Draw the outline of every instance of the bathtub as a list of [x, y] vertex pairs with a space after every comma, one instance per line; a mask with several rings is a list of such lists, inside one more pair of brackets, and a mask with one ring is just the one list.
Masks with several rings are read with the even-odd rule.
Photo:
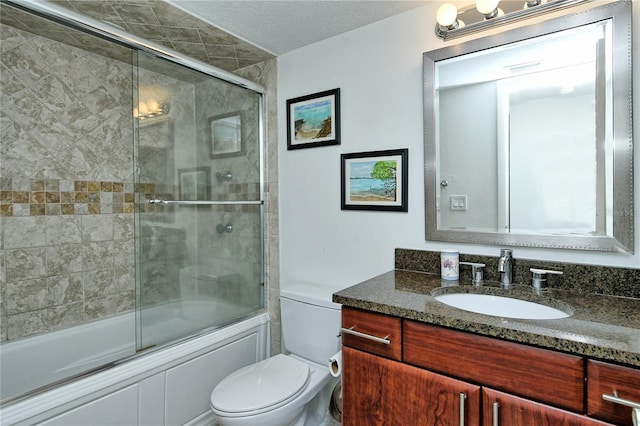
[[[163, 422], [154, 421], [149, 424], [181, 424], [208, 413], [208, 395], [218, 381], [236, 369], [265, 358], [268, 353], [268, 315], [260, 311], [247, 318], [237, 319], [248, 309], [210, 300], [192, 300], [162, 305], [141, 312], [140, 320], [144, 325], [143, 337], [162, 340], [163, 336], [180, 331], [193, 332], [216, 320], [227, 325], [175, 344], [170, 344], [145, 354], [136, 355], [135, 340], [136, 319], [134, 312], [54, 332], [0, 345], [1, 374], [0, 378], [2, 399], [9, 398], [69, 377], [95, 370], [90, 374], [8, 405], [0, 410], [0, 425], [25, 424], [74, 424], [68, 419], [57, 423], [56, 418], [84, 410], [93, 425], [97, 419], [90, 406], [109, 406], [110, 395], [119, 410], [132, 417], [125, 419], [111, 419], [103, 424], [138, 424], [150, 414], [141, 405], [146, 398], [154, 401], [153, 406], [162, 407]], [[190, 398], [201, 401], [185, 413], [180, 414], [182, 407], [167, 409], [176, 402], [169, 396], [176, 392], [178, 399]], [[205, 383], [179, 384], [181, 378], [190, 375]], [[216, 366], [213, 372], [207, 370], [209, 362]], [[114, 410], [107, 410], [102, 415], [110, 416]], [[153, 386], [144, 386], [150, 379], [154, 382]], [[136, 388], [124, 393], [131, 385]]]

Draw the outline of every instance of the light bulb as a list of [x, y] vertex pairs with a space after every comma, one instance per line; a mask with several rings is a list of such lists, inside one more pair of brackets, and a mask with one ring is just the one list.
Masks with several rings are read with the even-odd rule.
[[496, 9], [498, 5], [499, 1], [500, 0], [476, 0], [476, 9], [481, 13], [485, 15], [491, 15]]
[[457, 10], [456, 6], [450, 3], [446, 3], [438, 8], [436, 15], [436, 19], [439, 24], [444, 27], [449, 27], [453, 25], [456, 21], [457, 17]]
[[147, 104], [144, 102], [139, 102], [138, 108], [140, 116], [141, 115], [145, 115], [149, 113], [149, 110]]
[[150, 113], [155, 113], [159, 112], [160, 109], [159, 104], [156, 100], [151, 99], [147, 101], [147, 103], [148, 109]]

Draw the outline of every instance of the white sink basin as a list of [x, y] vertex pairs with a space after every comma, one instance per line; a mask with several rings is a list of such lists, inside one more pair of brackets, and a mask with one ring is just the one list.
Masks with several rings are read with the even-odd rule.
[[464, 310], [487, 315], [518, 319], [557, 319], [569, 317], [570, 315], [561, 310], [537, 303], [512, 298], [483, 294], [477, 294], [457, 293], [455, 294], [446, 294], [435, 296], [435, 299], [450, 306]]

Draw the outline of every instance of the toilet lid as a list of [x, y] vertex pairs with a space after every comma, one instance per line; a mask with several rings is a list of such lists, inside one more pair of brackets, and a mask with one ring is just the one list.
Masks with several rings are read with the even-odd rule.
[[214, 409], [228, 413], [244, 413], [276, 408], [282, 405], [302, 392], [308, 383], [310, 372], [309, 366], [303, 362], [287, 356], [280, 354], [238, 370], [226, 377], [216, 386], [211, 395], [211, 404]]

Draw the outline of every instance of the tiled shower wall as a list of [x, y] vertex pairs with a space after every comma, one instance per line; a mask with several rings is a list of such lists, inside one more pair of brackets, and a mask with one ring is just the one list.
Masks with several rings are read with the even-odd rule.
[[2, 24], [0, 30], [2, 85], [1, 109], [0, 216], [0, 296], [0, 340], [12, 339], [66, 327], [129, 310], [134, 307], [133, 175], [131, 64], [113, 60]]

